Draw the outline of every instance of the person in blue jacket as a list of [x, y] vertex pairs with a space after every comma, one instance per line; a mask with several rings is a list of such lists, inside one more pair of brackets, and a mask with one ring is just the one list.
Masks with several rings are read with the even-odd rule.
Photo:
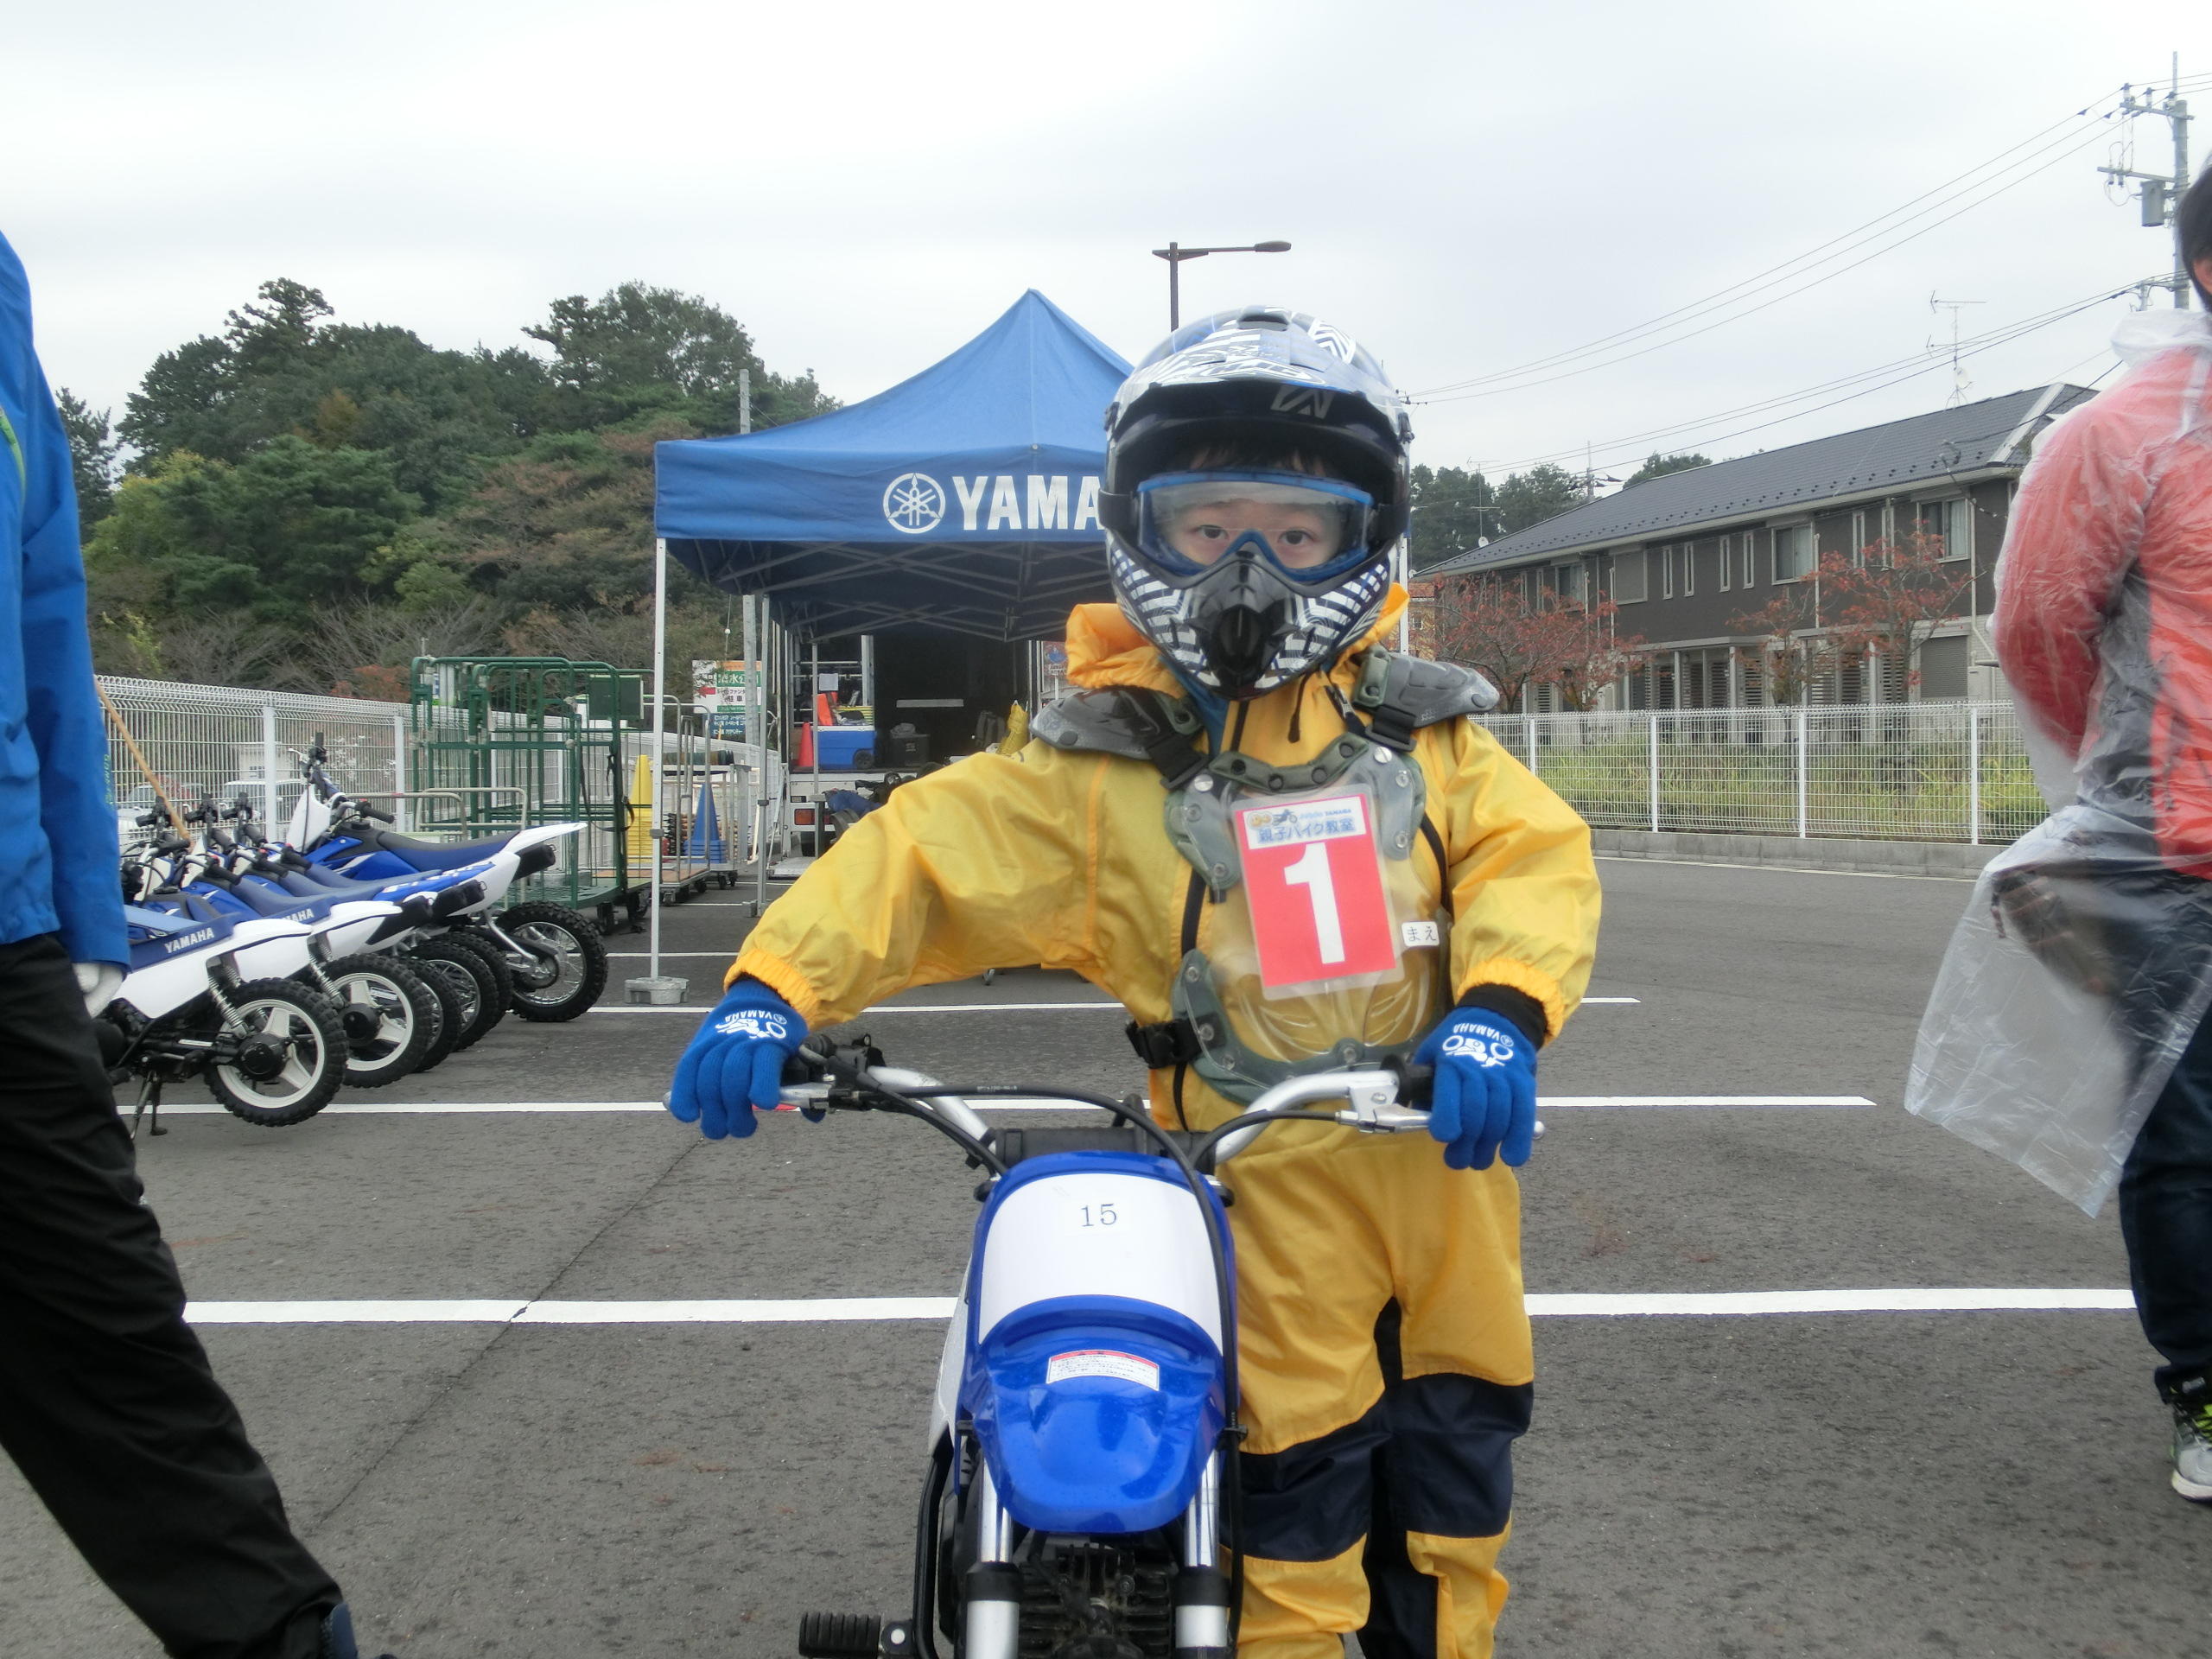
[[181, 1281], [135, 1172], [131, 1144], [115, 1107], [91, 1019], [119, 988], [128, 957], [101, 710], [93, 687], [70, 450], [34, 349], [28, 283], [13, 249], [0, 238], [0, 1443], [96, 1573], [178, 1659], [355, 1659], [356, 1647], [339, 1587], [291, 1531], [276, 1484], [184, 1319]]

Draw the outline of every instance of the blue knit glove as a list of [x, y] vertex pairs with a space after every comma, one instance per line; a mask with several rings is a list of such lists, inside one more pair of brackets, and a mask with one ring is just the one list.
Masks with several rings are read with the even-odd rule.
[[1507, 1018], [1482, 1008], [1464, 1008], [1448, 1014], [1426, 1038], [1414, 1058], [1435, 1068], [1429, 1123], [1432, 1136], [1444, 1144], [1446, 1163], [1454, 1169], [1487, 1169], [1501, 1152], [1507, 1166], [1522, 1166], [1531, 1154], [1535, 1122], [1535, 1045]]
[[808, 1027], [798, 1013], [763, 982], [747, 976], [738, 980], [698, 1030], [679, 1061], [665, 1106], [678, 1121], [698, 1123], [707, 1139], [750, 1135], [754, 1129], [753, 1110], [777, 1108], [783, 1065], [808, 1036]]

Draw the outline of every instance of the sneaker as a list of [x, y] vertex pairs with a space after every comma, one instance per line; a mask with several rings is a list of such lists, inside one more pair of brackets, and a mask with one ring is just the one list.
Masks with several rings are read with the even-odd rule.
[[2175, 1422], [2171, 1483], [2177, 1492], [2195, 1502], [2212, 1503], [2212, 1402], [2176, 1402], [2172, 1404]]
[[[349, 1607], [341, 1602], [328, 1613], [321, 1626], [319, 1659], [359, 1659]], [[379, 1659], [395, 1659], [393, 1655], [385, 1654]], [[2208, 1489], [2208, 1496], [2212, 1496], [2212, 1489]]]

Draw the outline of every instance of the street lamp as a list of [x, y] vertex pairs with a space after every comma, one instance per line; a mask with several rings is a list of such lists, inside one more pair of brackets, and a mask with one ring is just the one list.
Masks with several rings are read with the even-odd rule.
[[1164, 249], [1152, 251], [1155, 256], [1168, 262], [1170, 271], [1170, 299], [1171, 332], [1179, 327], [1179, 265], [1183, 262], [1215, 253], [1247, 251], [1262, 253], [1280, 253], [1290, 251], [1291, 243], [1282, 240], [1269, 240], [1253, 245], [1236, 246], [1183, 247], [1173, 241]]

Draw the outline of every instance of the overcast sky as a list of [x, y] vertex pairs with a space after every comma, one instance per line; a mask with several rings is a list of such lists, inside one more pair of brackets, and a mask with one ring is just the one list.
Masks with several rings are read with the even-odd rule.
[[[848, 401], [876, 392], [957, 346], [1032, 286], [1132, 357], [1165, 331], [1165, 245], [1292, 240], [1288, 255], [1216, 257], [1185, 266], [1185, 315], [1255, 299], [1313, 308], [1361, 336], [1415, 394], [1569, 351], [1757, 276], [2043, 133], [2013, 188], [1906, 245], [1739, 321], [1579, 376], [1415, 408], [1421, 460], [1499, 467], [1552, 453], [1632, 467], [1650, 429], [1698, 422], [1664, 445], [1736, 454], [1942, 405], [1952, 391], [1949, 365], [1831, 408], [1707, 418], [1913, 355], [1950, 328], [1929, 296], [1963, 300], [1969, 335], [2028, 319], [2166, 267], [2169, 245], [2096, 176], [2120, 124], [2056, 125], [2126, 81], [2212, 72], [2212, 20], [2190, 6], [2109, 12], [2073, 0], [1478, 3], [1309, 3], [788, 4], [381, 0], [354, 7], [111, 1], [13, 14], [0, 61], [10, 137], [0, 223], [30, 270], [48, 377], [117, 412], [156, 353], [207, 331], [273, 276], [321, 287], [344, 321], [401, 323], [437, 346], [511, 345], [553, 297], [638, 278], [704, 295], [743, 321], [772, 369], [811, 369]], [[2103, 372], [2115, 300], [1971, 359], [1972, 397]], [[2170, 164], [2166, 123], [2137, 122], [2137, 166]]]

